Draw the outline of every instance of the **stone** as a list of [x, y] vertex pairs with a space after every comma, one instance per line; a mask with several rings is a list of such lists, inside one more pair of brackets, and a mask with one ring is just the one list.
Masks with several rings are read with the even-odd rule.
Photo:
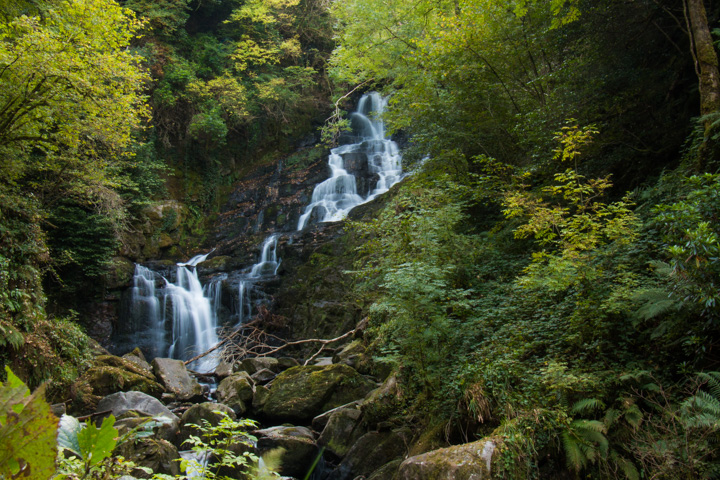
[[326, 451], [338, 458], [342, 458], [346, 455], [350, 448], [365, 432], [361, 425], [360, 419], [362, 412], [356, 408], [338, 408], [333, 411], [318, 441], [318, 445], [326, 448]]
[[188, 401], [194, 399], [202, 398], [203, 391], [202, 387], [195, 379], [191, 378], [187, 370], [183, 361], [166, 358], [155, 358], [152, 363], [153, 371], [160, 382], [169, 391], [174, 394], [179, 401]]
[[318, 357], [313, 360], [312, 365], [319, 366], [323, 366], [332, 365], [333, 363], [332, 357]]
[[286, 451], [281, 458], [280, 471], [281, 475], [303, 478], [319, 453], [318, 447], [315, 443], [315, 437], [311, 430], [305, 427], [285, 426], [277, 426], [253, 432], [258, 439], [257, 443], [258, 451], [260, 455], [277, 448], [282, 448]]
[[[156, 474], [179, 475], [180, 471], [178, 459], [180, 459], [177, 448], [166, 440], [147, 437], [128, 441], [119, 444], [113, 453], [123, 456], [127, 460], [133, 461], [136, 465], [149, 468]], [[140, 479], [151, 478], [153, 474], [149, 474], [139, 469], [135, 469], [131, 472], [134, 477]]]
[[267, 369], [278, 373], [281, 369], [277, 359], [270, 357], [258, 357], [254, 358], [247, 358], [243, 360], [238, 364], [236, 364], [236, 371], [245, 371], [252, 375], [262, 369]]
[[412, 436], [408, 429], [399, 429], [389, 432], [370, 432], [362, 436], [353, 445], [337, 468], [329, 475], [328, 480], [352, 480], [359, 476], [366, 477], [380, 468], [384, 465], [405, 455], [407, 446]]
[[370, 425], [374, 425], [387, 419], [397, 411], [403, 400], [402, 392], [396, 375], [392, 375], [386, 379], [380, 387], [369, 393], [363, 402], [362, 409], [365, 415], [365, 420]]
[[354, 368], [359, 364], [361, 359], [365, 356], [366, 349], [361, 340], [355, 340], [347, 345], [339, 352], [334, 355], [332, 359], [333, 363], [342, 363]]
[[233, 373], [233, 365], [225, 360], [221, 360], [215, 370], [215, 376], [219, 378], [225, 378], [229, 376]]
[[396, 459], [384, 465], [370, 475], [366, 480], [384, 480], [395, 479], [400, 466], [403, 460], [401, 459]]
[[255, 391], [252, 402], [252, 407], [255, 412], [261, 411], [270, 395], [270, 391], [267, 387], [259, 385], [255, 387]]
[[299, 362], [294, 358], [290, 357], [281, 357], [279, 358], [278, 359], [278, 364], [281, 370], [285, 370], [291, 368], [295, 366], [299, 366]]
[[145, 393], [134, 391], [128, 392], [119, 392], [106, 396], [98, 404], [96, 412], [101, 412], [110, 411], [117, 418], [129, 411], [134, 411], [141, 415], [151, 417], [162, 416], [176, 420], [180, 419], [175, 415], [157, 399]]
[[331, 415], [340, 409], [347, 408], [354, 408], [358, 407], [362, 401], [358, 400], [348, 404], [337, 407], [333, 409], [327, 411], [313, 418], [311, 425], [314, 430], [321, 432], [326, 426], [328, 422]]
[[130, 286], [134, 275], [135, 265], [131, 260], [125, 257], [113, 257], [111, 260], [109, 269], [105, 275], [106, 288], [109, 290], [121, 289]]
[[259, 370], [253, 374], [251, 378], [252, 378], [255, 383], [260, 384], [265, 384], [269, 382], [275, 378], [277, 374], [266, 368], [262, 368], [264, 369]]
[[129, 353], [122, 356], [122, 358], [136, 365], [144, 370], [147, 370], [148, 372], [152, 372], [152, 367], [147, 361], [133, 353]]
[[252, 402], [254, 394], [254, 385], [245, 372], [238, 374], [234, 374], [222, 380], [218, 386], [216, 393], [218, 401], [229, 406], [238, 416], [244, 414], [246, 410], [246, 403]]
[[314, 417], [321, 413], [336, 407], [364, 397], [374, 386], [374, 382], [370, 381], [346, 365], [337, 364], [326, 366], [300, 366], [291, 368], [281, 373], [275, 378], [268, 397], [262, 409], [262, 413], [269, 418], [301, 422], [308, 422]]
[[203, 425], [202, 420], [207, 420], [212, 426], [217, 426], [222, 418], [221, 414], [215, 413], [219, 411], [228, 415], [232, 419], [236, 421], [237, 417], [234, 412], [229, 406], [220, 403], [206, 402], [200, 404], [196, 404], [185, 411], [180, 420], [179, 431], [176, 442], [177, 446], [182, 449], [188, 446], [183, 447], [183, 443], [192, 435], [200, 436], [202, 432], [191, 425]]
[[491, 478], [491, 463], [496, 444], [493, 440], [485, 439], [475, 442], [438, 449], [419, 455], [408, 458], [400, 465], [397, 476], [398, 480], [483, 480]]

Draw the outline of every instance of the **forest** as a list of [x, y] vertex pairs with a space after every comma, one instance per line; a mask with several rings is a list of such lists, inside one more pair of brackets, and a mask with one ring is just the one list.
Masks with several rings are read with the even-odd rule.
[[[263, 209], [253, 232], [226, 226], [260, 171], [287, 171], [310, 192], [308, 170], [351, 134], [354, 105], [363, 93], [377, 91], [389, 100], [381, 120], [402, 148], [404, 179], [373, 201], [370, 214], [351, 216], [335, 227], [315, 222], [296, 234], [329, 239], [301, 263], [275, 261], [280, 289], [253, 314], [262, 329], [289, 342], [342, 336], [363, 317], [363, 368], [381, 383], [392, 377], [396, 392], [360, 407], [366, 425], [407, 430], [409, 450], [377, 466], [373, 479], [495, 478], [500, 479], [699, 479], [720, 477], [720, 333], [720, 4], [701, 0], [91, 0], [1, 0], [0, 9], [0, 357], [0, 478], [110, 479], [132, 472], [138, 478], [192, 478], [189, 473], [135, 472], [107, 437], [114, 427], [88, 423], [71, 450], [55, 433], [73, 429], [49, 413], [48, 404], [64, 404], [80, 418], [89, 412], [81, 385], [104, 347], [110, 349], [118, 319], [98, 321], [132, 284], [135, 264], [171, 265], [218, 248], [217, 259], [240, 258], [268, 222], [286, 237], [307, 203], [290, 200], [279, 215]], [[404, 458], [481, 441], [494, 445], [484, 475], [409, 473]], [[321, 305], [343, 302], [343, 313], [314, 313], [301, 325], [287, 320], [304, 295]], [[222, 439], [233, 428], [252, 431], [253, 421], [205, 425]], [[270, 473], [220, 473], [205, 478], [269, 478]], [[10, 447], [29, 432], [44, 443]], [[234, 469], [258, 458], [233, 452]], [[314, 480], [354, 478], [321, 474], [316, 464]], [[286, 238], [280, 252], [294, 248]]]

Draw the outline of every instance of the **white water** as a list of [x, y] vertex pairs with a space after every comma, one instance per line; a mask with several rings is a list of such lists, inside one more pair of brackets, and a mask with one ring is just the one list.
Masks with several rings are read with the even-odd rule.
[[[344, 219], [351, 209], [376, 197], [385, 192], [402, 178], [401, 156], [397, 144], [385, 136], [385, 125], [381, 118], [387, 103], [376, 91], [362, 97], [358, 105], [357, 111], [350, 116], [354, 132], [361, 138], [360, 142], [342, 146], [332, 149], [328, 161], [331, 171], [331, 177], [315, 186], [311, 201], [299, 219], [297, 230], [303, 230], [315, 209], [321, 222], [337, 221]], [[370, 172], [379, 176], [375, 186], [365, 197], [358, 194], [355, 176], [346, 171], [344, 157], [351, 155], [364, 155]]]
[[279, 262], [277, 256], [277, 235], [271, 235], [263, 242], [261, 257], [258, 263], [253, 266], [250, 273], [250, 278], [257, 278], [265, 274], [270, 274], [275, 275], [279, 266]]
[[160, 302], [156, 295], [155, 281], [157, 277], [153, 271], [141, 265], [136, 265], [131, 296], [132, 314], [133, 318], [138, 319], [140, 323], [149, 327], [143, 330], [142, 338], [136, 338], [136, 345], [149, 351], [150, 355], [154, 356], [161, 355], [165, 339], [164, 319], [160, 307]]
[[[205, 291], [199, 280], [195, 266], [205, 260], [209, 254], [195, 256], [185, 264], [177, 264], [176, 275], [176, 283], [171, 283], [166, 279], [164, 299], [165, 306], [164, 311], [168, 311], [167, 306], [170, 306], [172, 314], [172, 341], [168, 354], [172, 358], [187, 359], [206, 351], [218, 343], [217, 328], [217, 307], [220, 301], [220, 288], [219, 280], [215, 286], [212, 282]], [[209, 371], [214, 369], [218, 362], [218, 357], [211, 354], [193, 363], [192, 368], [199, 371]]]

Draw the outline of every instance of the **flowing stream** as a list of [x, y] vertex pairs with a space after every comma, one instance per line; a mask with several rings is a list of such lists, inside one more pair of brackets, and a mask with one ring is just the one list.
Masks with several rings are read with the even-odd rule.
[[[206, 260], [210, 253], [195, 256], [185, 263], [178, 263], [175, 268], [173, 281], [142, 265], [136, 265], [128, 323], [132, 325], [134, 346], [139, 346], [152, 357], [165, 356], [186, 360], [206, 351], [218, 343], [218, 314], [222, 304], [223, 283], [230, 282], [227, 274], [214, 275], [203, 287], [198, 276], [197, 265]], [[332, 149], [328, 159], [330, 177], [315, 186], [310, 204], [306, 206], [298, 221], [297, 230], [301, 230], [314, 221], [329, 222], [344, 219], [351, 209], [376, 197], [385, 192], [402, 178], [401, 157], [397, 143], [385, 137], [385, 128], [381, 116], [388, 102], [377, 93], [363, 95], [356, 111], [350, 115], [352, 133], [349, 143]], [[244, 323], [252, 316], [254, 307], [253, 292], [257, 295], [256, 282], [277, 275], [281, 262], [277, 253], [279, 234], [274, 232], [264, 240], [258, 262], [234, 275], [232, 282], [237, 282], [237, 298], [233, 315], [238, 325]], [[202, 373], [212, 371], [217, 365], [219, 359], [217, 355], [210, 354], [194, 362], [189, 367]]]

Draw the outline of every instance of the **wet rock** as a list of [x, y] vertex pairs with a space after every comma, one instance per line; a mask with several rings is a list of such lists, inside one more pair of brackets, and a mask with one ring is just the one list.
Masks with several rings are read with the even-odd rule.
[[265, 369], [278, 373], [281, 369], [281, 368], [277, 359], [270, 357], [258, 357], [254, 358], [248, 358], [243, 360], [235, 366], [237, 371], [246, 371], [249, 375], [253, 375], [260, 370]]
[[318, 357], [313, 360], [311, 364], [317, 366], [323, 366], [332, 365], [333, 361], [332, 357]]
[[326, 447], [326, 451], [340, 458], [344, 457], [352, 446], [365, 432], [361, 425], [360, 419], [361, 415], [361, 411], [356, 408], [337, 408], [330, 416], [327, 424], [323, 430], [318, 442], [319, 446]]
[[276, 377], [270, 390], [270, 394], [261, 411], [266, 417], [291, 421], [305, 422], [309, 421], [320, 413], [363, 397], [373, 388], [374, 383], [359, 374], [353, 369], [345, 365], [320, 366], [300, 366], [289, 369], [281, 373]]
[[[149, 468], [156, 474], [178, 475], [180, 471], [178, 459], [180, 458], [177, 448], [168, 441], [160, 439], [147, 437], [124, 442], [116, 447], [115, 454], [123, 456], [127, 460], [133, 461], [136, 465]], [[149, 474], [139, 469], [135, 469], [130, 473], [138, 479], [151, 478], [153, 474]]]
[[352, 446], [339, 466], [329, 475], [328, 480], [351, 480], [359, 476], [367, 477], [384, 465], [405, 455], [411, 436], [410, 431], [403, 429], [399, 429], [389, 432], [371, 432], [364, 435]]
[[363, 402], [362, 409], [365, 415], [366, 422], [370, 425], [375, 425], [387, 419], [398, 411], [403, 401], [402, 391], [398, 382], [397, 376], [394, 375], [387, 378], [385, 382], [378, 388], [369, 393]]
[[397, 476], [398, 480], [477, 480], [490, 479], [491, 461], [496, 445], [492, 440], [484, 439], [475, 442], [436, 450], [408, 458], [400, 465]]
[[160, 382], [170, 392], [176, 395], [177, 400], [186, 401], [202, 397], [203, 391], [202, 387], [195, 379], [191, 378], [187, 370], [183, 361], [166, 358], [155, 358], [152, 363], [153, 371]]
[[285, 452], [281, 459], [280, 473], [284, 475], [302, 478], [309, 469], [319, 452], [313, 433], [307, 427], [283, 426], [278, 426], [254, 432], [258, 439], [257, 445], [259, 454], [278, 448], [283, 448]]
[[109, 269], [105, 276], [106, 288], [110, 290], [125, 288], [131, 285], [135, 268], [135, 264], [129, 259], [125, 257], [113, 257], [111, 260], [111, 264]]
[[180, 420], [179, 433], [175, 444], [179, 447], [184, 449], [183, 444], [191, 435], [201, 436], [202, 432], [197, 428], [191, 425], [203, 425], [203, 420], [207, 420], [212, 426], [217, 426], [223, 417], [218, 411], [228, 415], [231, 419], [236, 420], [237, 418], [234, 412], [229, 406], [220, 403], [207, 402], [199, 404], [195, 404], [184, 413]]
[[269, 382], [275, 378], [277, 374], [266, 368], [262, 368], [264, 369], [259, 370], [253, 374], [251, 378], [252, 378], [255, 383], [260, 384], [265, 384]]
[[218, 386], [216, 394], [217, 394], [218, 401], [232, 408], [236, 415], [241, 415], [245, 413], [247, 403], [252, 401], [254, 393], [254, 387], [252, 382], [244, 371], [240, 374], [234, 374], [222, 380]]

